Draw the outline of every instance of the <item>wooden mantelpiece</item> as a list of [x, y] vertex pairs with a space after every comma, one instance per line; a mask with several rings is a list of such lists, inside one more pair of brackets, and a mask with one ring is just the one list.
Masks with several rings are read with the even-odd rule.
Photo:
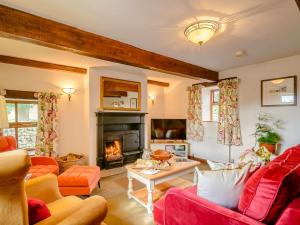
[[152, 70], [187, 77], [208, 79], [214, 81], [218, 80], [218, 72], [214, 71], [198, 66], [152, 52], [148, 51], [114, 40], [92, 33], [51, 20], [34, 15], [2, 5], [0, 5], [0, 36], [38, 44], [44, 46], [67, 51], [100, 59]]

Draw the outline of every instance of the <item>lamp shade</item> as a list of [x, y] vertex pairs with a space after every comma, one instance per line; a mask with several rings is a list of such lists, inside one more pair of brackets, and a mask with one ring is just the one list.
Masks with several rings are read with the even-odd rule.
[[0, 96], [0, 129], [7, 128], [9, 127], [8, 118], [6, 106], [6, 102], [4, 96]]
[[191, 42], [201, 45], [203, 44], [212, 38], [218, 30], [219, 30], [220, 26], [218, 22], [209, 20], [204, 20], [206, 21], [199, 21], [187, 27], [184, 33], [185, 35]]

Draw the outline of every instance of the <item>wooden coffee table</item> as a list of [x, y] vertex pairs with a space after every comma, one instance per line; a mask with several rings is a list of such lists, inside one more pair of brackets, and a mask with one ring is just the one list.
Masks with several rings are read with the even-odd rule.
[[[197, 181], [197, 177], [195, 173], [195, 169], [201, 162], [191, 160], [187, 160], [183, 162], [177, 162], [172, 165], [170, 169], [166, 170], [162, 170], [158, 173], [153, 175], [146, 175], [141, 173], [141, 169], [133, 169], [134, 165], [130, 165], [126, 166], [128, 178], [128, 197], [134, 199], [146, 208], [149, 214], [151, 214], [153, 209], [153, 202], [163, 195], [166, 190], [170, 187], [179, 185], [181, 179], [178, 177], [194, 172], [194, 185]], [[135, 179], [144, 184], [145, 184], [146, 188], [134, 191], [132, 181], [134, 179]], [[154, 193], [155, 188], [159, 186], [160, 184], [161, 189]], [[171, 186], [168, 186], [167, 182], [171, 183]]]

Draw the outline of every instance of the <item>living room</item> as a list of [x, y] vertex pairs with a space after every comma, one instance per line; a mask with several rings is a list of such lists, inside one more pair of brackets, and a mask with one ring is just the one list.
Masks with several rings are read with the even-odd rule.
[[[300, 124], [297, 97], [299, 93], [300, 51], [300, 12], [298, 0], [236, 1], [207, 1], [199, 2], [194, 0], [154, 2], [130, 0], [122, 5], [119, 1], [101, 2], [79, 0], [71, 3], [55, 1], [0, 1], [0, 120], [0, 149], [1, 171], [0, 212], [0, 224], [151, 224], [164, 225], [247, 224], [300, 224], [300, 187], [299, 180], [300, 150], [298, 136]], [[273, 190], [271, 197], [253, 195], [253, 202], [245, 208], [245, 192], [252, 192], [255, 179], [266, 179], [264, 183], [255, 182], [259, 191]], [[206, 193], [195, 187], [206, 185], [211, 195]], [[220, 175], [217, 179], [222, 183], [214, 183], [212, 172]], [[242, 179], [242, 187], [236, 188], [236, 177]], [[267, 133], [276, 141], [263, 142]], [[276, 181], [266, 175], [273, 172], [278, 176]], [[237, 195], [225, 198], [226, 190]], [[267, 182], [277, 182], [277, 186], [267, 186]], [[34, 205], [42, 211], [31, 211]], [[174, 202], [183, 207], [171, 207]], [[7, 187], [15, 194], [7, 194]], [[283, 166], [276, 168], [279, 161]], [[265, 206], [270, 199], [269, 209]], [[293, 187], [286, 187], [290, 181]], [[264, 206], [259, 205], [260, 201], [265, 202]], [[45, 215], [44, 219], [34, 220]], [[218, 185], [223, 189], [216, 191]]]

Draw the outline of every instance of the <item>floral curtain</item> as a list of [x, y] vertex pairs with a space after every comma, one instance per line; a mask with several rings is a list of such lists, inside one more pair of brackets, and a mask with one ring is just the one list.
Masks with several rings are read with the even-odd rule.
[[218, 143], [226, 145], [233, 145], [238, 146], [242, 144], [240, 122], [239, 118], [238, 97], [238, 88], [239, 82], [237, 78], [232, 79], [227, 79], [222, 81], [217, 84], [220, 90], [219, 112], [218, 133]]
[[57, 105], [58, 105], [59, 94], [42, 92], [38, 94], [39, 119], [38, 123], [37, 146], [37, 153], [41, 155], [52, 156], [56, 154], [57, 140], [58, 136], [57, 133], [58, 113], [58, 109]]
[[6, 103], [4, 96], [1, 95], [1, 91], [0, 93], [0, 136], [4, 135], [3, 134], [3, 130], [1, 129], [6, 128], [10, 127], [9, 126], [7, 114]]
[[203, 133], [204, 133], [202, 121], [201, 96], [201, 85], [192, 85], [194, 86], [188, 88], [188, 119], [187, 123], [188, 127], [187, 128], [188, 139], [190, 140], [197, 141], [202, 141], [203, 139]]

